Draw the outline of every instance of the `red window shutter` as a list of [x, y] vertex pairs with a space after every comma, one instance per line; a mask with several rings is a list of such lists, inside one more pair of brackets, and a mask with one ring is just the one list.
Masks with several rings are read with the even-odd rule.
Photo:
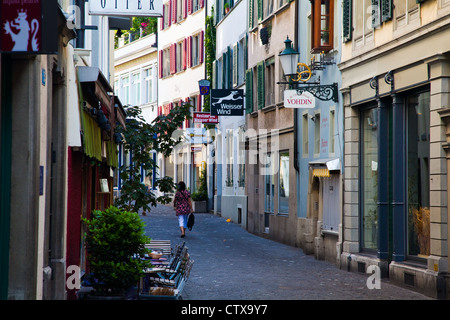
[[199, 62], [200, 64], [203, 63], [204, 49], [204, 31], [202, 30], [200, 34], [200, 43], [199, 47], [200, 45], [199, 52], [200, 50], [199, 57]]
[[164, 28], [164, 20], [165, 12], [164, 7], [163, 5], [163, 9], [162, 16], [160, 22], [160, 30], [163, 30]]
[[203, 8], [204, 6], [204, 0], [200, 0], [199, 3], [200, 1], [199, 5], [200, 3], [200, 8]]
[[187, 2], [187, 12], [188, 14], [192, 14], [192, 0], [186, 0]]
[[172, 22], [174, 25], [177, 21], [177, 0], [172, 0]]
[[158, 71], [158, 74], [160, 79], [163, 78], [163, 50], [160, 50], [159, 53]]
[[183, 5], [184, 9], [183, 16], [184, 20], [187, 16], [188, 12], [188, 0], [183, 0]]
[[168, 13], [167, 11], [168, 17], [168, 26], [170, 27], [172, 23], [172, 0], [169, 0], [168, 5]]
[[176, 44], [172, 44], [170, 47], [170, 73], [172, 74], [176, 73]]
[[192, 37], [190, 36], [186, 38], [186, 62], [187, 68], [190, 68], [191, 66], [191, 55]]
[[186, 70], [187, 64], [187, 39], [186, 37], [183, 41], [183, 45], [182, 60], [183, 70]]

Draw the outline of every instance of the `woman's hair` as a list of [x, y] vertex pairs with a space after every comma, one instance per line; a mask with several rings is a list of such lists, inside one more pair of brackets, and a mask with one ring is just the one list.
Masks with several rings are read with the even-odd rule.
[[182, 181], [181, 180], [178, 184], [179, 188], [179, 192], [180, 191], [186, 190], [186, 186], [184, 182]]

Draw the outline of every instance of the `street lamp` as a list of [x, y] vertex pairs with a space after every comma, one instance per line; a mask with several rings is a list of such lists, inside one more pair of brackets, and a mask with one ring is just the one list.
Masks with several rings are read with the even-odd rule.
[[296, 50], [292, 48], [292, 41], [287, 37], [288, 38], [284, 41], [285, 45], [285, 49], [279, 54], [280, 61], [285, 74], [291, 77], [297, 73], [297, 66], [300, 53], [296, 51]]

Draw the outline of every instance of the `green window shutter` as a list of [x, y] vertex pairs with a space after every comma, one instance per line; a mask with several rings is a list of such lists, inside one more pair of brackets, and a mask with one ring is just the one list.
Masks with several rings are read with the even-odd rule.
[[258, 22], [261, 22], [263, 19], [263, 0], [257, 0], [258, 8]]
[[257, 66], [257, 97], [258, 109], [260, 109], [264, 108], [265, 104], [264, 77], [264, 61], [261, 61]]
[[222, 82], [221, 89], [227, 89], [226, 75], [228, 74], [226, 73], [227, 67], [227, 55], [225, 51], [222, 56]]
[[245, 96], [246, 110], [246, 114], [250, 114], [253, 110], [253, 71], [252, 69], [248, 69], [247, 71], [246, 69], [245, 79], [246, 83], [245, 84]]
[[381, 11], [381, 6], [380, 1], [382, 0], [372, 0], [372, 28], [375, 28], [381, 25], [381, 19], [380, 15]]
[[233, 76], [233, 84], [232, 82], [233, 87], [238, 85], [238, 71], [239, 73], [238, 66], [238, 44], [236, 43], [233, 47], [233, 57], [232, 61], [233, 65], [233, 72], [232, 70]]
[[391, 0], [381, 0], [381, 22], [384, 22], [392, 19], [393, 13], [393, 1]]
[[227, 51], [227, 56], [228, 60], [227, 63], [227, 88], [230, 89], [233, 87], [233, 53], [230, 46], [228, 46]]
[[249, 26], [248, 24], [249, 29], [251, 29], [253, 28], [253, 24], [254, 8], [254, 0], [250, 0], [248, 1], [249, 3], [248, 11], [249, 15]]
[[343, 0], [343, 38], [344, 42], [346, 42], [352, 40], [352, 33], [353, 29], [352, 20], [352, 0]]
[[247, 70], [248, 68], [248, 33], [247, 33], [244, 38], [244, 46], [243, 51], [244, 49], [244, 55], [243, 70]]

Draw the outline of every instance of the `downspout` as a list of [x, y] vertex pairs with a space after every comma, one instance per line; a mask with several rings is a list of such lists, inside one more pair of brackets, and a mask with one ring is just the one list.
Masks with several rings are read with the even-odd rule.
[[[298, 154], [298, 109], [294, 107], [294, 167], [298, 174], [299, 173]], [[300, 0], [295, 0], [294, 8], [295, 12], [294, 11], [295, 16], [294, 27], [294, 47], [298, 52], [298, 18], [299, 20], [298, 13], [298, 1]]]

